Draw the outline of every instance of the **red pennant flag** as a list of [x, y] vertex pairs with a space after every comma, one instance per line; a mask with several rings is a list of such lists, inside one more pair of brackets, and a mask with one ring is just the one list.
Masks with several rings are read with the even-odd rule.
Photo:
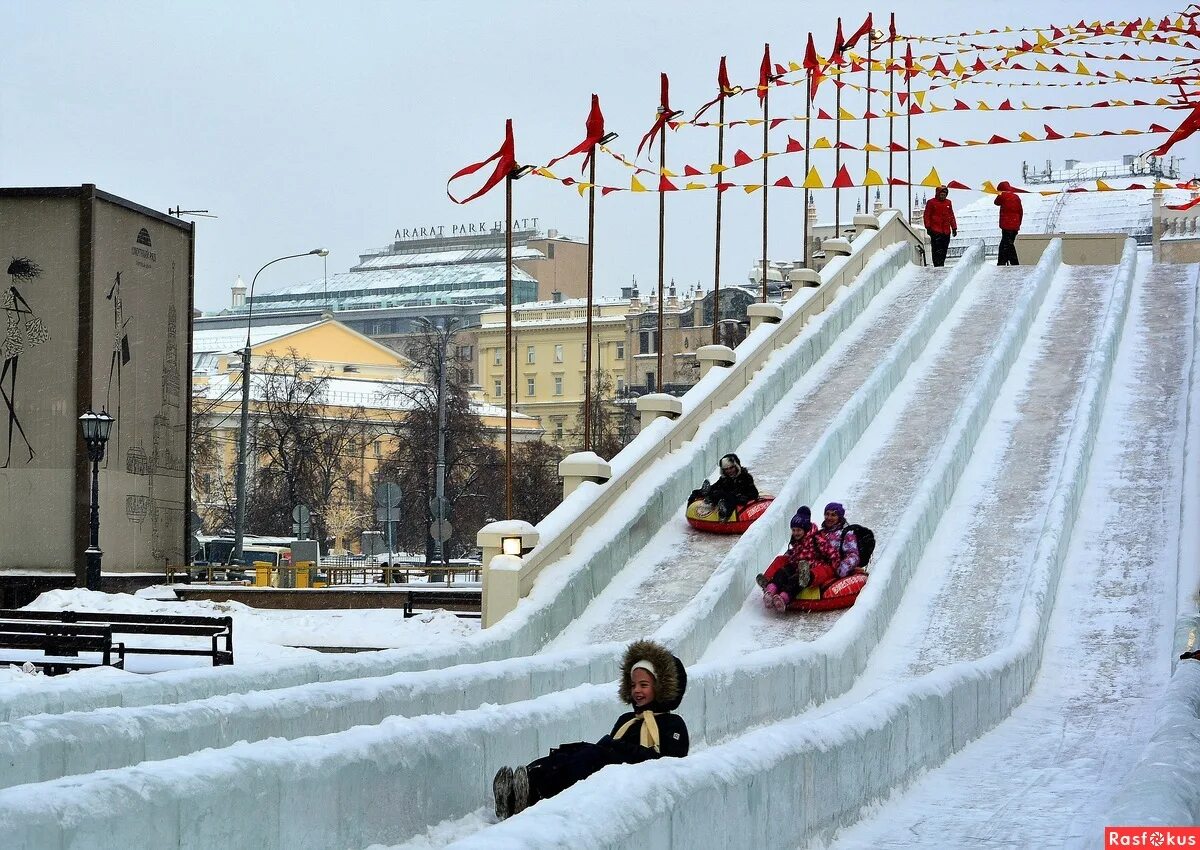
[[844, 60], [842, 52], [844, 40], [842, 30], [842, 22], [840, 16], [837, 20], [837, 28], [833, 48], [831, 52], [830, 60], [831, 64], [841, 66]]
[[770, 120], [770, 129], [774, 129], [780, 124], [784, 122], [789, 119], [783, 118], [775, 118]]
[[988, 142], [989, 145], [1000, 144], [1006, 144], [1012, 141], [999, 135], [993, 135]]
[[962, 145], [957, 142], [943, 138], [939, 138], [940, 145], [944, 148], [957, 147]]
[[907, 149], [901, 144], [897, 142], [892, 142], [889, 146], [889, 150], [893, 152], [903, 152]]
[[804, 149], [801, 143], [797, 140], [789, 136], [788, 137], [785, 152], [789, 153], [796, 152], [802, 152]]
[[1033, 49], [1033, 45], [1023, 38], [1018, 48], [1022, 52], [1028, 52]]
[[970, 111], [970, 106], [964, 102], [956, 98], [953, 110], [958, 111]]
[[973, 70], [980, 72], [985, 72], [988, 70], [988, 66], [985, 64], [980, 56], [977, 56], [976, 60], [973, 66]]
[[748, 155], [747, 153], [740, 149], [738, 149], [735, 153], [733, 161], [734, 167], [738, 167], [746, 165], [753, 162], [753, 158]]
[[701, 176], [702, 172], [694, 167], [690, 165], [685, 165], [683, 170], [683, 174], [685, 177], [690, 176]]
[[817, 118], [820, 120], [833, 120], [831, 115], [830, 115], [823, 109], [819, 108]]
[[905, 79], [910, 80], [917, 75], [914, 66], [912, 48], [912, 43], [908, 42], [906, 47], [905, 64]]
[[914, 101], [909, 107], [908, 114], [913, 115], [917, 115], [924, 114], [924, 110]]
[[773, 185], [776, 187], [791, 188], [795, 188], [792, 182], [789, 177], [785, 176], [777, 180]]
[[670, 182], [665, 176], [660, 176], [659, 187], [659, 192], [677, 191], [677, 187]]
[[1060, 63], [1053, 66], [1052, 71], [1062, 73], [1069, 73], [1068, 69], [1067, 69]]
[[1164, 16], [1159, 23], [1158, 28], [1161, 31], [1165, 31], [1171, 29], [1171, 23], [1168, 16]]
[[1052, 31], [1052, 39], [1056, 41], [1061, 41], [1065, 37], [1063, 32], [1057, 27], [1054, 27]]
[[717, 188], [718, 192], [724, 192], [731, 188], [735, 187], [735, 184], [729, 183], [717, 182]]
[[592, 93], [591, 108], [585, 124], [586, 135], [583, 141], [566, 153], [551, 160], [546, 165], [547, 169], [563, 159], [584, 152], [585, 154], [581, 171], [587, 167], [593, 148], [605, 134], [604, 121], [597, 95]]
[[848, 142], [842, 141], [837, 143], [836, 148], [840, 149], [855, 150], [855, 146]]
[[[498, 150], [487, 159], [464, 167], [449, 178], [446, 191], [451, 200], [457, 204], [465, 204], [481, 196], [489, 191], [509, 174], [516, 166], [512, 119], [506, 119], [505, 139]], [[493, 161], [497, 164], [492, 174], [478, 191], [462, 200], [455, 198], [450, 192], [449, 185], [457, 179], [475, 173]]]
[[842, 165], [830, 188], [849, 188], [855, 185], [852, 178], [850, 176], [846, 165]]
[[1154, 133], [1167, 133], [1171, 132], [1168, 128], [1162, 125], [1156, 123], [1152, 123], [1149, 128], [1149, 132]]
[[852, 62], [850, 68], [850, 72], [861, 72], [863, 69], [863, 64], [859, 62]]
[[669, 105], [669, 82], [666, 72], [660, 74], [660, 106], [655, 122], [639, 143], [636, 155], [640, 156], [643, 147], [648, 143], [652, 143], [660, 132], [664, 132], [664, 128], [673, 113]]
[[619, 191], [621, 190], [617, 187], [610, 187], [606, 186], [601, 188], [602, 197], [612, 192]]
[[936, 73], [945, 76], [949, 76], [949, 70], [943, 61], [943, 58], [939, 55], [932, 69], [931, 73]]
[[869, 12], [862, 25], [850, 36], [843, 46], [844, 51], [852, 49], [859, 40], [865, 36], [869, 39], [873, 29], [873, 16]]
[[996, 108], [999, 110], [1011, 111], [1015, 109], [1014, 108], [1011, 103], [1010, 99], [1006, 99]]
[[865, 111], [863, 117], [866, 119], [875, 119], [880, 117], [878, 115], [870, 111]]
[[1127, 38], [1132, 36], [1136, 32], [1136, 28], [1133, 22], [1129, 22], [1121, 32], [1120, 35]]
[[903, 107], [908, 100], [909, 95], [905, 92], [897, 92], [897, 96], [899, 100], [900, 105]]
[[769, 84], [771, 80], [771, 62], [770, 58], [769, 43], [764, 46], [764, 52], [760, 67], [759, 81], [757, 88], [757, 94], [760, 105], [766, 97]]
[[1060, 140], [1064, 138], [1064, 136], [1060, 134], [1048, 125], [1044, 125], [1044, 129], [1046, 134], [1046, 140]]
[[1152, 156], [1160, 157], [1165, 155], [1176, 143], [1190, 136], [1200, 130], [1200, 106], [1196, 106], [1180, 125], [1163, 144], [1151, 152]]
[[806, 50], [802, 65], [809, 79], [809, 99], [815, 97], [818, 87], [822, 79], [821, 67], [816, 52], [813, 37], [809, 32]]
[[890, 13], [889, 30], [889, 43], [894, 42], [897, 37], [897, 32], [895, 22], [895, 12]]
[[957, 189], [966, 190], [971, 188], [957, 180], [952, 180], [946, 184], [947, 188], [953, 189]]
[[1166, 205], [1168, 209], [1180, 211], [1186, 211], [1200, 204], [1200, 197], [1197, 197], [1183, 204], [1173, 205]]
[[889, 185], [896, 186], [903, 186], [908, 185], [904, 179], [896, 177], [889, 178]]

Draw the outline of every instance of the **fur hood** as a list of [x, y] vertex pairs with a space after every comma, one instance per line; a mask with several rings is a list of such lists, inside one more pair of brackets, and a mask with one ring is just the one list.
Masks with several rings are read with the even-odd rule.
[[686, 690], [687, 676], [682, 662], [663, 646], [653, 641], [639, 640], [631, 644], [627, 649], [622, 663], [619, 696], [622, 702], [632, 704], [631, 685], [630, 676], [633, 665], [639, 661], [647, 661], [655, 668], [656, 674], [655, 690], [656, 696], [654, 707], [673, 712], [680, 704]]

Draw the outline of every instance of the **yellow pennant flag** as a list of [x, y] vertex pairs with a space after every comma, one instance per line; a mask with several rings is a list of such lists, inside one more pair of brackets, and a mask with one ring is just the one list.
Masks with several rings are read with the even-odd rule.
[[667, 168], [664, 167], [659, 170], [662, 177], [674, 178], [679, 176]]
[[583, 196], [592, 185], [585, 182], [579, 182], [576, 187], [578, 192], [580, 196]]
[[1060, 192], [1054, 191], [1041, 191], [1038, 193], [1042, 196], [1054, 196], [1060, 194]]
[[745, 123], [749, 126], [756, 126], [763, 123], [763, 119], [747, 119]]
[[915, 151], [936, 149], [936, 146], [927, 140], [921, 137], [918, 137]]
[[750, 184], [743, 186], [743, 188], [746, 194], [751, 194], [758, 189], [762, 188], [761, 184]]
[[885, 185], [885, 182], [879, 172], [873, 169], [867, 169], [863, 182], [863, 186], [876, 186]]
[[938, 106], [936, 103], [927, 110], [930, 114], [948, 111], [946, 107]]
[[1124, 107], [1130, 105], [1125, 102], [1121, 100], [1113, 100], [1111, 103], [1112, 106], [1117, 107]]
[[812, 149], [829, 149], [833, 147], [831, 143], [827, 137], [820, 137], [811, 145]]
[[872, 143], [865, 143], [862, 148], [863, 151], [872, 152], [877, 152], [881, 153], [884, 152], [884, 149]]
[[925, 102], [925, 99], [927, 94], [927, 90], [921, 90], [914, 93], [913, 95], [919, 105], [923, 107]]
[[712, 174], [719, 174], [729, 169], [728, 167], [723, 165], [714, 163], [710, 166], [709, 173]]
[[980, 190], [986, 194], [999, 194], [993, 183], [989, 180], [983, 182], [982, 189]]
[[789, 71], [794, 72], [801, 71], [803, 67], [794, 61], [789, 61], [788, 65]]
[[1037, 45], [1040, 47], [1044, 47], [1052, 43], [1050, 39], [1046, 37], [1044, 33], [1038, 30], [1037, 37]]
[[1171, 184], [1160, 180], [1156, 182], [1154, 188], [1157, 189], [1170, 189], [1174, 188]]
[[1048, 72], [1050, 69], [1040, 61], [1037, 61], [1035, 65], [1035, 71]]
[[1115, 72], [1115, 78], [1124, 81], [1128, 81], [1129, 78], [1118, 69]]
[[698, 183], [694, 182], [690, 182], [685, 185], [685, 190], [700, 190], [708, 188], [705, 184]]
[[979, 101], [977, 109], [979, 111], [991, 111], [992, 109], [987, 103], [983, 101]]
[[1039, 141], [1039, 139], [1026, 131], [1022, 131], [1019, 135], [1019, 139], [1026, 142]]
[[540, 167], [535, 169], [535, 173], [541, 176], [557, 180], [558, 178], [551, 172], [546, 168]]
[[842, 120], [856, 120], [856, 116], [843, 107], [839, 111], [839, 118]]
[[1071, 138], [1089, 138], [1090, 136], [1089, 134], [1081, 131], [1077, 131], [1071, 134]]
[[812, 189], [816, 189], [825, 188], [822, 178], [817, 170], [816, 166], [812, 166], [801, 188]]
[[647, 190], [638, 180], [636, 174], [631, 175], [631, 181], [630, 190], [633, 192], [646, 192]]
[[935, 168], [931, 168], [929, 173], [919, 185], [936, 188], [942, 185], [942, 181]]
[[1096, 191], [1113, 191], [1112, 187], [1107, 184], [1102, 180], [1097, 179], [1096, 184]]
[[961, 60], [956, 59], [953, 71], [955, 75], [961, 77], [966, 71], [966, 67], [962, 64]]
[[986, 145], [987, 143], [983, 141], [979, 140], [968, 139], [963, 143], [967, 146], [975, 146]]
[[881, 61], [875, 61], [871, 63], [871, 70], [877, 72], [882, 73], [886, 72], [885, 64]]
[[1086, 76], [1090, 76], [1091, 73], [1082, 62], [1081, 59], [1077, 65], [1076, 72], [1077, 74]]
[[1155, 105], [1170, 105], [1171, 101], [1165, 98], [1160, 98], [1156, 100]]
[[882, 117], [892, 118], [901, 117], [901, 114], [894, 111], [889, 110], [885, 110]]
[[951, 82], [950, 82], [949, 86], [952, 90], [957, 89], [958, 86], [960, 81], [959, 80], [955, 80]]

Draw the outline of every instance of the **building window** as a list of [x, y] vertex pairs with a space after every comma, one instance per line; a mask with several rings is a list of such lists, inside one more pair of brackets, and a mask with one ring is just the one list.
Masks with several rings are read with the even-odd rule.
[[555, 243], [551, 242], [547, 246], [547, 259], [553, 260], [555, 257]]
[[526, 380], [527, 384], [527, 396], [531, 397], [535, 395], [535, 376], [527, 376]]
[[493, 348], [493, 365], [501, 365], [502, 361], [502, 349], [498, 348]]
[[588, 355], [588, 348], [585, 342], [581, 347], [581, 362], [586, 362]]
[[563, 375], [554, 375], [554, 395], [559, 396], [563, 396]]
[[460, 359], [467, 360], [473, 359], [473, 345], [461, 345], [457, 347], [457, 355]]
[[535, 357], [535, 347], [531, 345], [532, 346], [527, 346], [527, 364], [533, 364], [536, 362]]
[[625, 360], [625, 343], [621, 341], [615, 344], [615, 360]]
[[625, 379], [622, 377], [616, 377], [616, 391], [619, 393], [623, 393], [625, 390]]
[[554, 363], [562, 363], [564, 359], [564, 347], [561, 343], [554, 346]]
[[347, 478], [345, 484], [345, 488], [348, 500], [352, 502], [357, 498], [357, 489], [354, 480]]
[[564, 421], [563, 417], [552, 417], [553, 429], [553, 435], [555, 440], [560, 441], [564, 438]]
[[377, 459], [382, 457], [382, 444], [376, 440], [373, 444], [373, 451], [374, 455]]
[[642, 330], [639, 334], [639, 354], [649, 354], [657, 352], [657, 334], [655, 330]]
[[646, 388], [647, 392], [653, 392], [656, 390], [655, 373], [653, 372], [646, 372]]
[[502, 381], [499, 379], [495, 379], [493, 383], [494, 395], [498, 397], [502, 395]]

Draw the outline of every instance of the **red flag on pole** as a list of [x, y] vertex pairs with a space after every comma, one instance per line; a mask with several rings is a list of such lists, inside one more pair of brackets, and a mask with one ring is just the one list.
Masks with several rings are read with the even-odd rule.
[[664, 131], [664, 126], [673, 113], [669, 105], [669, 83], [667, 73], [660, 73], [660, 106], [655, 122], [639, 143], [636, 155], [640, 155], [644, 146], [648, 143], [652, 143], [659, 133]]
[[563, 159], [583, 152], [585, 154], [581, 171], [587, 167], [592, 152], [592, 148], [605, 135], [604, 122], [597, 95], [592, 93], [591, 108], [585, 125], [586, 131], [586, 136], [583, 141], [566, 153], [551, 160], [546, 164], [547, 169]]
[[[447, 182], [447, 194], [455, 204], [465, 204], [479, 197], [489, 191], [510, 173], [516, 165], [512, 123], [512, 119], [506, 119], [505, 140], [497, 151], [487, 159], [467, 166], [452, 175]], [[449, 185], [458, 178], [470, 175], [480, 170], [493, 161], [497, 162], [495, 169], [482, 187], [473, 194], [462, 200], [457, 199], [450, 192]]]
[[771, 65], [769, 43], [764, 46], [764, 52], [760, 68], [759, 82], [757, 88], [757, 93], [760, 105], [765, 98], [771, 78]]
[[864, 22], [849, 38], [844, 45], [844, 50], [850, 50], [861, 38], [865, 36], [869, 39], [873, 30], [873, 14], [869, 12]]
[[1190, 136], [1200, 130], [1200, 106], [1196, 106], [1180, 125], [1162, 145], [1150, 152], [1152, 156], [1159, 157], [1163, 156], [1178, 142]]
[[893, 11], [890, 16], [889, 29], [889, 42], [894, 42], [897, 38], [897, 33], [895, 21], [895, 14]]
[[908, 42], [906, 47], [905, 64], [905, 80], [911, 80], [916, 74], [914, 67], [912, 48], [912, 43]]
[[842, 19], [838, 16], [837, 23], [837, 27], [833, 49], [830, 58], [830, 63], [840, 66], [843, 62], [843, 42]]
[[808, 36], [808, 40], [803, 62], [803, 67], [810, 80], [810, 89], [809, 93], [810, 97], [815, 97], [817, 89], [823, 78], [822, 75], [820, 62], [816, 52], [815, 45], [811, 31]]
[[699, 108], [692, 120], [696, 121], [711, 107], [717, 103], [725, 96], [733, 92], [729, 80], [726, 65], [726, 56], [721, 56], [717, 78], [718, 88], [718, 92], [717, 96]]

